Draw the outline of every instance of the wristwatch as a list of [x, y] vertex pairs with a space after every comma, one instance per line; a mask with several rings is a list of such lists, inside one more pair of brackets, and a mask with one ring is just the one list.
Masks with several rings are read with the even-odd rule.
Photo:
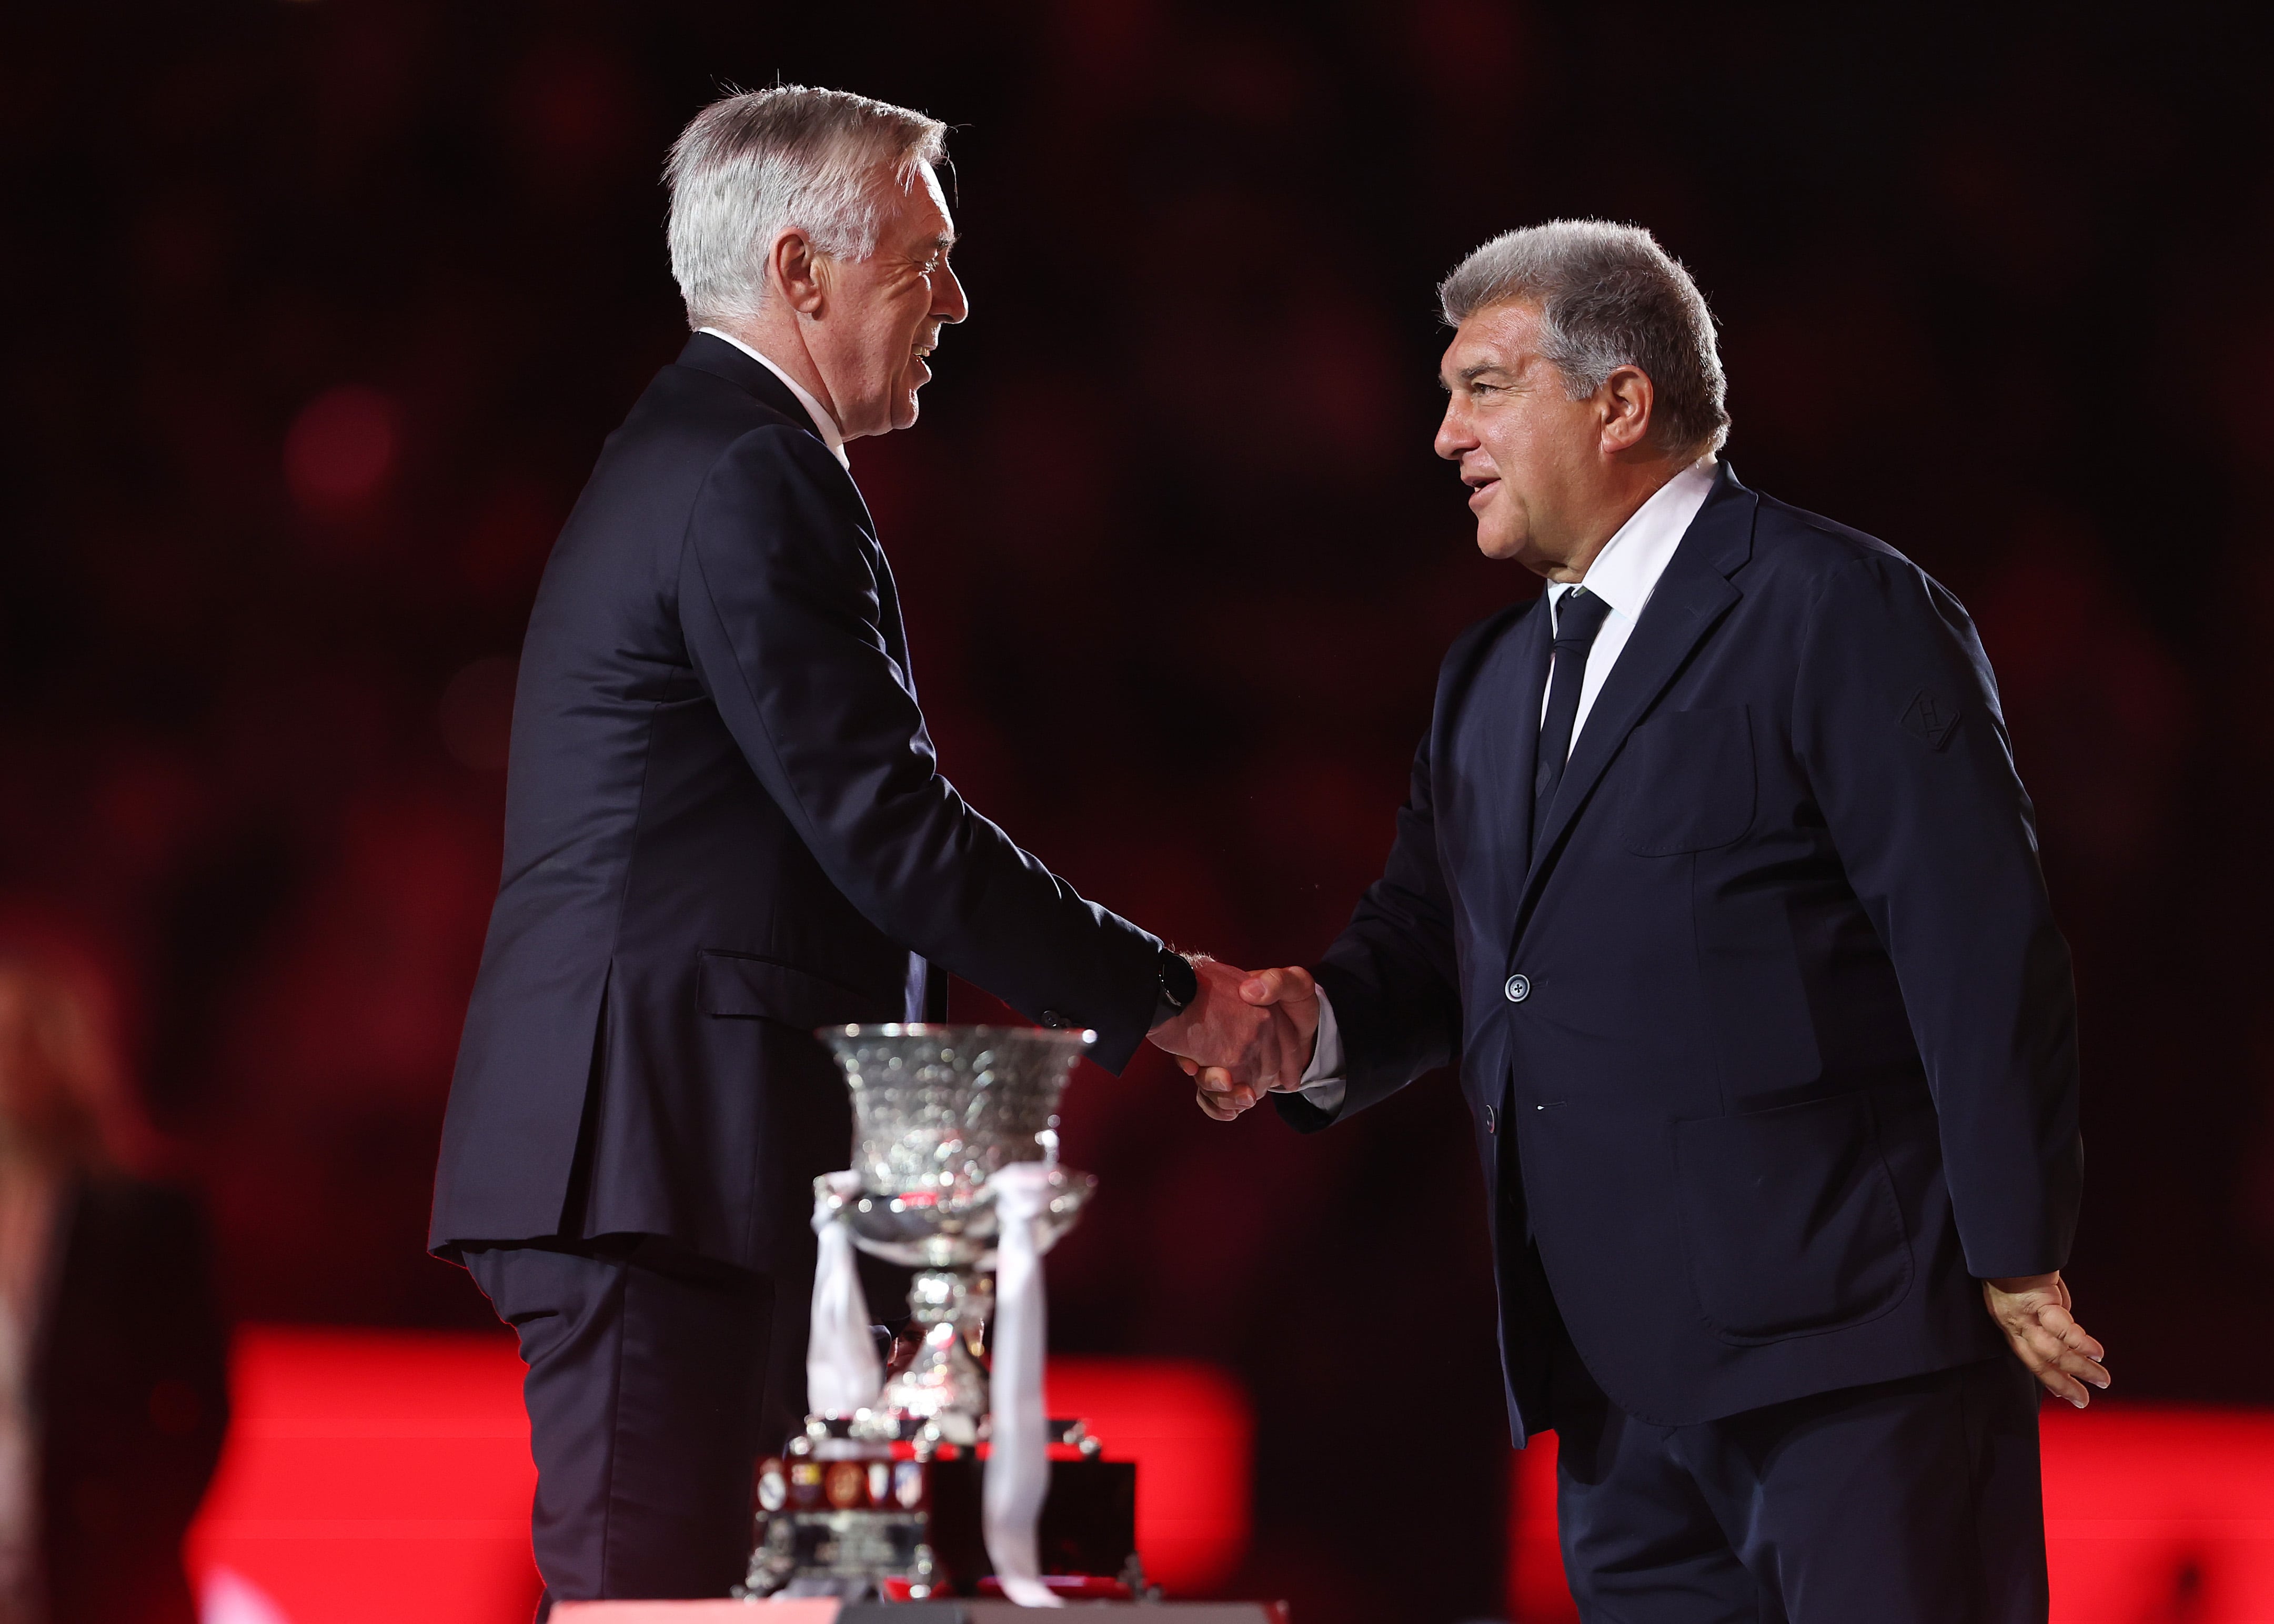
[[1164, 946], [1160, 951], [1156, 963], [1158, 990], [1151, 1026], [1156, 1027], [1186, 1010], [1199, 995], [1199, 981], [1192, 961], [1182, 954]]

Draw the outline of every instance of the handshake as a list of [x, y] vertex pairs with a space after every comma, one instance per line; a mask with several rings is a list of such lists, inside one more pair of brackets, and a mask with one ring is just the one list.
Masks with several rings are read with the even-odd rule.
[[1231, 1121], [1259, 1102], [1267, 1093], [1296, 1091], [1313, 1057], [1319, 1020], [1319, 1001], [1313, 977], [1299, 966], [1248, 972], [1200, 955], [1191, 955], [1199, 986], [1198, 993], [1183, 1011], [1156, 1026], [1148, 1035], [1155, 1044], [1177, 1057], [1184, 1072], [1196, 1080], [1196, 1101], [1206, 1114], [1218, 1121]]

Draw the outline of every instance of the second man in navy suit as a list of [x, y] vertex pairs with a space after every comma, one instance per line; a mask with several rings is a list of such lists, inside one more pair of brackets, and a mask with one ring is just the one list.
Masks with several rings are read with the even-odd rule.
[[[1386, 872], [1315, 966], [1262, 973], [1244, 989], [1314, 1047], [1307, 1072], [1276, 1094], [1281, 1114], [1305, 1131], [1329, 1126], [1457, 1056], [1489, 1200], [1512, 1431], [1558, 1433], [1559, 1520], [1569, 1581], [1589, 1624], [1996, 1624], [2044, 1617], [2046, 1592], [2035, 1410], [2040, 1387], [2080, 1405], [2109, 1379], [2062, 1283], [2082, 1180], [2073, 988], [1987, 658], [1959, 602], [1893, 548], [1748, 489], [1718, 455], [1728, 424], [1712, 318], [1689, 275], [1640, 229], [1562, 221], [1487, 244], [1448, 279], [1440, 455], [1458, 464], [1484, 552], [1545, 576], [1546, 595], [1472, 627], [1447, 654]], [[1210, 1115], [1234, 1116], [1261, 1092], [1234, 1075], [1194, 1067]]]

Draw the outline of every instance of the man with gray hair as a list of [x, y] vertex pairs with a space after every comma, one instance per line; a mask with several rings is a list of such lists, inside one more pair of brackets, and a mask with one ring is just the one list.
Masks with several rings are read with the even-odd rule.
[[611, 438], [546, 566], [523, 651], [512, 730], [502, 879], [467, 1020], [443, 1132], [430, 1245], [465, 1265], [521, 1340], [538, 1481], [532, 1536], [548, 1598], [722, 1597], [744, 1575], [754, 1467], [802, 1417], [813, 1178], [846, 1165], [853, 1139], [847, 1088], [810, 1033], [825, 1025], [943, 1019], [951, 969], [1048, 1026], [1096, 1028], [1095, 1059], [1118, 1071], [1145, 1038], [1264, 1078], [1299, 1071], [1290, 1018], [1230, 994], [1236, 973], [1171, 951], [1154, 936], [1087, 900], [963, 802], [938, 770], [915, 695], [892, 575], [850, 470], [847, 441], [912, 425], [941, 329], [968, 313], [937, 177], [944, 126], [925, 116], [842, 92], [786, 86], [719, 101], [691, 122], [671, 153], [669, 250], [694, 335]]
[[[2081, 1192], [2074, 994], [1987, 659], [1962, 605], [1891, 547], [1746, 488], [1718, 455], [1729, 423], [1711, 315], [1688, 274], [1640, 229], [1569, 220], [1502, 236], [1473, 252], [1442, 286], [1448, 401], [1435, 450], [1460, 469], [1482, 551], [1546, 577], [1545, 595], [1471, 628], [1448, 653], [1385, 874], [1317, 965], [1260, 973], [1240, 994], [1287, 1012], [1310, 1042], [1305, 1074], [1274, 1090], [1280, 1115], [1306, 1132], [1334, 1124], [1457, 1056], [1487, 1189], [1511, 1431], [1558, 1433], [1558, 1516], [1568, 1582], [1590, 1624], [1998, 1624], [2046, 1616], [2036, 1410], [2038, 1386], [2081, 1407], [2109, 1378], [2061, 1281]], [[1267, 1090], [1189, 1061], [1210, 1116], [1234, 1117]]]

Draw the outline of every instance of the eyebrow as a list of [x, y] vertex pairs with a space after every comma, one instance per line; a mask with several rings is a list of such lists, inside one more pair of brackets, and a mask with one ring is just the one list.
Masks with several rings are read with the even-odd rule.
[[[1465, 384], [1472, 382], [1483, 374], [1491, 372], [1510, 372], [1514, 370], [1502, 362], [1485, 362], [1465, 367], [1456, 375], [1458, 381]], [[1440, 388], [1449, 392], [1452, 385], [1441, 372], [1436, 378]]]

